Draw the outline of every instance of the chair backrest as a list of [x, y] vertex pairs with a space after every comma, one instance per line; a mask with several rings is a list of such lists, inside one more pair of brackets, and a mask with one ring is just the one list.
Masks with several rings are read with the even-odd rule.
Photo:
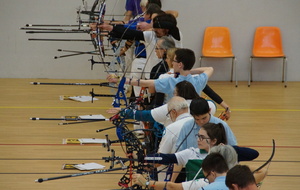
[[203, 56], [214, 57], [230, 57], [234, 56], [232, 52], [232, 49], [230, 37], [230, 32], [228, 28], [226, 27], [207, 27], [205, 31], [204, 36], [202, 50], [202, 54]]
[[257, 27], [254, 38], [253, 49], [252, 54], [253, 52], [253, 56], [260, 57], [280, 57], [284, 56], [282, 45], [282, 41], [280, 31], [281, 30], [277, 27]]

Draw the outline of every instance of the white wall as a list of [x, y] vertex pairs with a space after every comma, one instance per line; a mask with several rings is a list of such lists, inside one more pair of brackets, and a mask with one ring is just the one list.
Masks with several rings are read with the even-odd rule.
[[[84, 55], [54, 60], [53, 57], [57, 55], [63, 55], [63, 53], [57, 51], [57, 49], [63, 49], [83, 51], [89, 51], [93, 50], [91, 44], [87, 42], [52, 42], [28, 41], [27, 38], [76, 38], [89, 39], [88, 34], [28, 34], [18, 29], [28, 23], [41, 24], [76, 24], [76, 8], [81, 4], [81, 0], [26, 0], [26, 1], [14, 0], [0, 1], [0, 20], [2, 25], [0, 31], [0, 78], [61, 78], [90, 79], [105, 78], [102, 66], [96, 65], [93, 71], [90, 70], [90, 64], [88, 60], [92, 56]], [[300, 58], [300, 23], [299, 0], [288, 0], [284, 1], [280, 0], [162, 0], [164, 10], [179, 10], [178, 25], [184, 36], [183, 43], [185, 47], [193, 49], [199, 58], [202, 45], [202, 40], [204, 31], [207, 26], [226, 26], [230, 28], [234, 54], [237, 56], [237, 62], [238, 77], [239, 81], [246, 81], [248, 78], [249, 57], [251, 53], [253, 36], [256, 27], [261, 26], [277, 26], [281, 28], [284, 50], [288, 58], [288, 81], [300, 81], [300, 66], [299, 62]], [[281, 80], [281, 71], [282, 67], [281, 60], [273, 59], [265, 61], [258, 60], [254, 62], [254, 80], [265, 81], [277, 81]], [[215, 67], [215, 72], [211, 80], [229, 80], [229, 76], [230, 60], [226, 60], [210, 61], [208, 60], [203, 63]], [[124, 0], [107, 0], [107, 9], [106, 14], [110, 14], [115, 3], [118, 2], [114, 10], [114, 14], [122, 14], [124, 9]], [[93, 0], [89, 0], [89, 5], [92, 5]], [[106, 15], [107, 19], [111, 18]], [[200, 65], [197, 61], [196, 65]], [[266, 62], [269, 64], [261, 64]]]

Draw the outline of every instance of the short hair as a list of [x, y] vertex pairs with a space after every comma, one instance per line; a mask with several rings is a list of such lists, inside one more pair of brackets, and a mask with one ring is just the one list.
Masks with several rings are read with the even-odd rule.
[[188, 100], [192, 100], [193, 99], [198, 98], [200, 97], [198, 93], [196, 91], [194, 87], [190, 82], [186, 81], [182, 81], [178, 83], [177, 83], [174, 90], [176, 89], [177, 95], [178, 96], [182, 97]]
[[219, 174], [224, 173], [228, 171], [228, 167], [226, 161], [223, 156], [219, 153], [211, 153], [206, 156], [207, 157], [203, 160], [202, 165], [202, 170], [208, 173], [212, 171], [214, 171]]
[[161, 0], [148, 0], [148, 4], [150, 4], [150, 3], [158, 5], [160, 8], [162, 7]]
[[239, 186], [237, 187], [243, 188], [247, 187], [249, 185], [256, 184], [255, 178], [254, 178], [253, 174], [248, 166], [244, 165], [236, 165], [228, 171], [225, 182], [227, 187], [231, 189], [233, 188], [232, 184], [235, 184]]
[[199, 97], [194, 99], [193, 99], [190, 105], [190, 114], [193, 116], [197, 116], [206, 114], [210, 112], [209, 104], [208, 104], [207, 100], [203, 99], [205, 98]]
[[176, 96], [172, 97], [168, 103], [168, 110], [169, 110], [173, 109], [177, 111], [180, 110], [187, 109], [188, 107], [189, 106], [187, 101], [183, 98], [179, 96]]
[[160, 7], [156, 4], [150, 3], [149, 5], [148, 3], [146, 9], [145, 14], [151, 15], [150, 16], [151, 18], [153, 14], [158, 13], [156, 14], [161, 14], [165, 12], [163, 11], [162, 11]]
[[183, 69], [184, 70], [191, 70], [193, 67], [195, 63], [195, 59], [196, 60], [194, 51], [191, 50], [186, 48], [181, 48], [175, 51], [176, 58], [178, 62], [182, 62], [184, 66]]
[[220, 153], [224, 158], [225, 159], [229, 169], [230, 169], [235, 166], [238, 162], [238, 156], [235, 150], [231, 145], [226, 145], [220, 144], [216, 146], [211, 147], [210, 153]]
[[214, 123], [207, 123], [200, 127], [203, 128], [207, 133], [207, 134], [211, 140], [217, 139], [216, 145], [218, 145], [222, 143], [225, 144], [227, 144], [227, 140], [226, 133], [224, 127], [221, 123], [216, 124]]
[[165, 49], [166, 50], [171, 48], [175, 48], [175, 44], [174, 40], [170, 37], [166, 36], [163, 36], [157, 41], [161, 41], [161, 48]]

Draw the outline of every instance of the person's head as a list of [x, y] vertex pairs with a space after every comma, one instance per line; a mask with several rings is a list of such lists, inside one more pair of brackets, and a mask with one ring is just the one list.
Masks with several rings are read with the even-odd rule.
[[207, 123], [201, 127], [197, 135], [196, 136], [198, 141], [198, 145], [199, 149], [203, 149], [209, 152], [210, 148], [214, 146], [216, 146], [222, 143], [223, 144], [227, 144], [226, 132], [222, 124]]
[[167, 51], [166, 61], [169, 67], [169, 68], [173, 68], [173, 64], [172, 64], [175, 54], [175, 50], [176, 52], [177, 48], [169, 48]]
[[173, 122], [174, 122], [178, 116], [184, 113], [188, 113], [188, 103], [184, 98], [177, 96], [173, 96], [168, 103], [168, 112], [167, 117], [168, 115]]
[[180, 82], [175, 85], [174, 92], [174, 96], [178, 96], [182, 97], [187, 100], [191, 100], [197, 98], [199, 98], [200, 97], [198, 93], [196, 91], [194, 87], [190, 82], [186, 81], [182, 81]]
[[161, 0], [148, 0], [148, 4], [150, 4], [150, 3], [158, 5], [161, 9], [162, 7]]
[[220, 153], [224, 158], [225, 159], [229, 169], [230, 169], [236, 165], [237, 165], [238, 161], [238, 156], [234, 148], [230, 145], [218, 144], [220, 145], [215, 146], [211, 148], [210, 153]]
[[142, 12], [145, 12], [146, 11], [146, 7], [148, 3], [148, 0], [141, 0], [140, 5], [140, 6], [142, 10]]
[[252, 172], [251, 171], [248, 166], [244, 165], [236, 165], [228, 171], [225, 182], [227, 187], [231, 190], [258, 190], [257, 186], [256, 185], [255, 179]]
[[159, 37], [170, 35], [175, 39], [179, 41], [180, 39], [180, 35], [179, 30], [177, 27], [177, 22], [175, 17], [171, 14], [170, 14], [162, 13], [164, 14], [159, 14], [153, 18], [152, 22], [153, 24], [153, 30], [158, 38], [161, 38]]
[[174, 73], [175, 72], [180, 72], [180, 70], [185, 70], [183, 71], [191, 70], [193, 67], [195, 63], [196, 58], [195, 57], [194, 51], [193, 51], [189, 49], [184, 48], [180, 48], [175, 51], [175, 56], [173, 62]]
[[201, 126], [209, 122], [210, 118], [210, 108], [208, 102], [204, 98], [201, 97], [193, 99], [190, 105], [190, 112], [192, 116], [193, 116], [195, 121], [197, 125]]
[[165, 36], [164, 36], [160, 38], [157, 42], [155, 49], [156, 54], [159, 59], [165, 59], [167, 54], [167, 50], [171, 48], [175, 48], [175, 43], [173, 39], [169, 37]]
[[226, 161], [223, 156], [219, 153], [212, 153], [208, 155], [205, 158], [202, 163], [202, 167], [203, 173], [206, 179], [211, 183], [215, 181], [216, 177], [220, 176], [221, 175], [225, 175], [228, 170], [228, 167]]
[[147, 9], [144, 12], [144, 18], [147, 22], [147, 20], [152, 20], [152, 16], [155, 14], [162, 14], [165, 12], [161, 10], [161, 9], [157, 4], [149, 3], [145, 9]]

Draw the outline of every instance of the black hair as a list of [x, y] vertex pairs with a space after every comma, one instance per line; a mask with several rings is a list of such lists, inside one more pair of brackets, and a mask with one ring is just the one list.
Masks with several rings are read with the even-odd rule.
[[161, 0], [148, 0], [148, 4], [151, 4], [149, 3], [154, 4], [155, 4], [159, 6], [161, 9], [162, 7]]
[[173, 90], [175, 90], [176, 88], [177, 96], [180, 96], [186, 99], [190, 99], [191, 100], [197, 98], [199, 98], [200, 97], [198, 93], [196, 91], [194, 87], [190, 82], [186, 81], [182, 81], [178, 83], [177, 83], [175, 87], [177, 87]]
[[196, 58], [195, 57], [194, 51], [193, 51], [189, 49], [183, 48], [179, 48], [181, 49], [177, 49], [175, 52], [176, 57], [176, 61], [184, 63], [183, 64], [183, 70], [191, 70], [193, 67], [195, 63]]
[[225, 182], [227, 187], [231, 189], [233, 188], [232, 184], [235, 184], [239, 186], [237, 187], [243, 188], [247, 187], [247, 186], [252, 184], [256, 184], [255, 178], [254, 178], [253, 174], [248, 166], [244, 165], [236, 165], [228, 171]]
[[202, 170], [208, 173], [213, 171], [220, 174], [228, 171], [228, 167], [226, 161], [223, 156], [219, 153], [211, 153], [206, 156], [207, 157], [203, 160], [202, 165]]
[[193, 99], [190, 105], [190, 114], [193, 116], [198, 116], [206, 114], [210, 112], [210, 108], [208, 104], [207, 100], [203, 99], [205, 98], [199, 97], [194, 99]]
[[145, 15], [146, 14], [150, 15], [151, 18], [152, 16], [152, 15], [156, 13], [158, 14], [162, 14], [165, 12], [161, 10], [161, 6], [160, 8], [157, 4], [152, 3], [148, 3], [146, 7]]
[[208, 137], [212, 140], [216, 139], [217, 141], [215, 145], [218, 145], [222, 143], [225, 144], [227, 144], [227, 141], [226, 132], [224, 128], [223, 124], [219, 123], [218, 124], [212, 123], [207, 123], [200, 127], [203, 128], [207, 133]]

